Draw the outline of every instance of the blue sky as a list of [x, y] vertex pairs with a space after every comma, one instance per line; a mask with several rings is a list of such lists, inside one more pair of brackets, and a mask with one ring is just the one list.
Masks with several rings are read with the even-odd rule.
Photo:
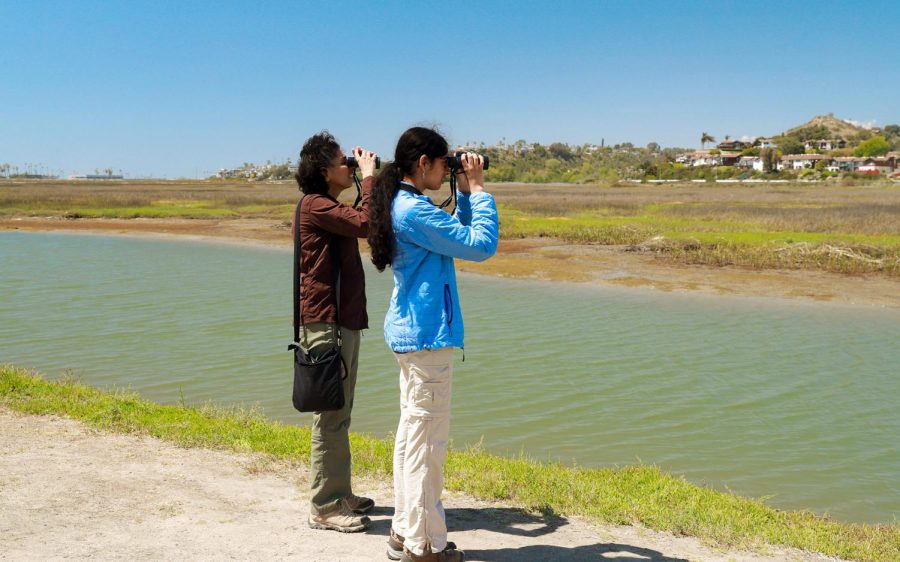
[[360, 143], [390, 158], [398, 134], [412, 124], [436, 124], [454, 145], [470, 141], [593, 142], [697, 146], [703, 130], [719, 138], [776, 134], [822, 113], [879, 125], [900, 123], [900, 2], [639, 2], [330, 2], [19, 1], [0, 0], [0, 163], [32, 164], [67, 175], [111, 167], [132, 176], [197, 177], [247, 161], [295, 159], [305, 138], [323, 128], [331, 130], [346, 147]]

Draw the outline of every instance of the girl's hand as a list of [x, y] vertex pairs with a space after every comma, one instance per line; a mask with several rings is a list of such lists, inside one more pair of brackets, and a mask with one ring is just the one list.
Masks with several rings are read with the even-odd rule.
[[460, 192], [467, 193], [475, 193], [484, 191], [484, 174], [483, 170], [484, 164], [482, 156], [475, 153], [468, 152], [461, 155], [462, 171], [465, 173], [459, 173], [457, 179], [457, 185]]

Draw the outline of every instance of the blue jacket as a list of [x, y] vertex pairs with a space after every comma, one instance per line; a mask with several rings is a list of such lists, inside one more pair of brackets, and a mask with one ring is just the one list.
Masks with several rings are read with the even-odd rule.
[[456, 212], [452, 216], [434, 205], [426, 196], [399, 190], [392, 204], [392, 223], [395, 236], [395, 251], [392, 268], [395, 285], [384, 324], [385, 340], [393, 351], [402, 353], [453, 346], [464, 347], [464, 328], [459, 302], [453, 258], [482, 261], [492, 256], [497, 248], [499, 231], [498, 216], [493, 196], [485, 192], [470, 194], [459, 193]]

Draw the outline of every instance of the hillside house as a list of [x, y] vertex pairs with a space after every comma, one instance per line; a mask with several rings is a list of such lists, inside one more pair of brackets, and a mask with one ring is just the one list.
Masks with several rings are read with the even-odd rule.
[[744, 169], [757, 171], [761, 172], [764, 171], [763, 166], [763, 162], [761, 158], [757, 156], [742, 156], [737, 163], [737, 167]]
[[828, 151], [845, 147], [847, 142], [842, 139], [821, 139], [817, 140], [810, 140], [805, 142], [804, 146], [806, 150], [817, 150]]
[[835, 169], [831, 171], [848, 172], [852, 172], [857, 171], [861, 163], [864, 162], [865, 158], [855, 157], [838, 157], [834, 158], [831, 166]]
[[794, 170], [811, 169], [815, 167], [818, 162], [824, 161], [830, 164], [832, 159], [828, 156], [817, 154], [797, 154], [793, 155], [786, 155], [782, 157], [782, 169], [790, 169]]
[[730, 152], [722, 151], [719, 155], [720, 163], [717, 165], [732, 166], [736, 166], [741, 157], [741, 152]]
[[739, 151], [746, 147], [750, 145], [739, 140], [727, 140], [718, 144], [716, 147], [723, 151]]
[[700, 166], [736, 166], [741, 156], [740, 152], [726, 152], [722, 151], [715, 153], [711, 150], [699, 150], [692, 153], [681, 155], [675, 161], [690, 166], [696, 167]]
[[875, 173], [892, 174], [896, 169], [897, 165], [897, 161], [895, 157], [883, 156], [885, 157], [875, 157], [865, 158], [859, 166], [857, 171], [864, 173]]
[[710, 150], [699, 150], [691, 153], [685, 154], [679, 157], [676, 161], [679, 161], [687, 166], [708, 166], [715, 165], [716, 159], [710, 152]]

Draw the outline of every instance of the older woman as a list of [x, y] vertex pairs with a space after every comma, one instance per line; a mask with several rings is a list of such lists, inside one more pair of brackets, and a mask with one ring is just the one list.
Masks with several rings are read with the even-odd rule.
[[[357, 375], [360, 340], [360, 331], [368, 327], [364, 277], [357, 239], [367, 237], [369, 199], [374, 179], [376, 155], [357, 146], [353, 152], [363, 176], [361, 205], [357, 208], [338, 202], [338, 196], [353, 184], [355, 168], [348, 166], [347, 159], [334, 137], [325, 130], [307, 140], [302, 149], [296, 179], [304, 195], [293, 223], [295, 229], [300, 228], [301, 271], [300, 276], [301, 328], [300, 346], [310, 355], [319, 355], [342, 342], [341, 353], [344, 366], [343, 388], [346, 404], [339, 410], [313, 413], [310, 468], [311, 496], [310, 528], [357, 532], [367, 528], [370, 519], [363, 515], [374, 507], [373, 500], [353, 494], [351, 484], [351, 458], [348, 433]], [[336, 266], [340, 268], [340, 304], [335, 279]]]

